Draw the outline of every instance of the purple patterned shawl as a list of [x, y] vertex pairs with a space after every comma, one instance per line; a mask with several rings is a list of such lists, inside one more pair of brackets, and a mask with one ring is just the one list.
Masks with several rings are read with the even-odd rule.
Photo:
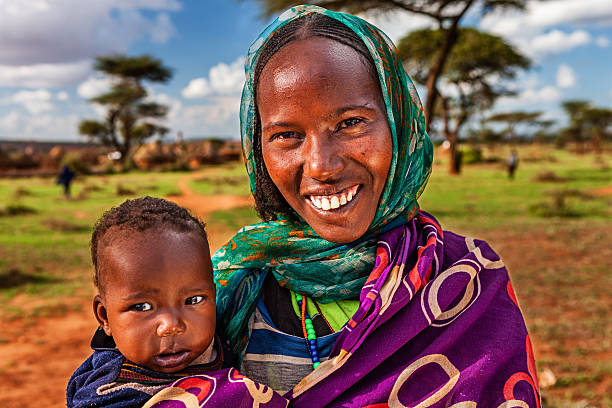
[[[484, 241], [467, 238], [442, 230], [436, 220], [425, 212], [420, 212], [415, 219], [380, 236], [377, 248], [376, 264], [361, 292], [359, 309], [341, 332], [330, 357], [286, 395], [293, 407], [421, 407], [482, 408], [541, 407], [534, 360], [528, 334], [507, 272], [502, 261]], [[274, 407], [271, 402], [244, 406]], [[205, 405], [172, 405], [191, 408]]]

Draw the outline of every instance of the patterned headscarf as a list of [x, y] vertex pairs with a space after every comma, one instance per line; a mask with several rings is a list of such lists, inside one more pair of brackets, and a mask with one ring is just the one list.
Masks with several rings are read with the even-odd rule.
[[307, 5], [294, 7], [286, 11], [261, 33], [251, 46], [245, 62], [246, 82], [243, 90], [240, 115], [243, 153], [253, 193], [256, 180], [253, 146], [256, 114], [254, 92], [255, 68], [262, 49], [275, 32], [293, 20], [315, 13], [326, 15], [346, 25], [360, 37], [372, 56], [380, 84], [392, 137], [393, 153], [390, 168], [374, 219], [366, 233], [356, 241], [348, 244], [333, 243], [319, 237], [303, 219], [297, 223], [281, 218], [277, 221], [264, 222], [244, 227], [223, 247], [216, 252], [213, 258], [217, 288], [217, 310], [223, 321], [228, 338], [235, 345], [243, 340], [244, 329], [267, 274], [271, 272], [282, 286], [304, 294], [323, 303], [357, 297], [374, 265], [377, 238], [380, 233], [408, 222], [418, 211], [417, 200], [426, 185], [432, 166], [432, 144], [426, 132], [422, 106], [413, 83], [404, 70], [394, 45], [382, 31], [358, 17], [348, 14], [330, 11], [320, 7]]

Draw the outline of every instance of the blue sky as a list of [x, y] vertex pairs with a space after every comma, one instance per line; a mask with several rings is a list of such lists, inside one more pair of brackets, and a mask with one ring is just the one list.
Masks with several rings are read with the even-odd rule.
[[[0, 139], [25, 140], [83, 140], [76, 131], [80, 119], [102, 117], [103, 108], [89, 104], [86, 100], [108, 88], [108, 80], [91, 70], [94, 56], [118, 52], [136, 55], [147, 53], [155, 56], [174, 69], [174, 76], [168, 84], [150, 87], [151, 99], [168, 104], [171, 109], [166, 125], [171, 128], [171, 136], [180, 130], [187, 138], [212, 136], [238, 138], [238, 116], [240, 92], [243, 81], [243, 57], [251, 42], [269, 22], [261, 18], [261, 11], [254, 0], [34, 0], [0, 0]], [[494, 110], [542, 110], [545, 116], [563, 125], [565, 117], [559, 106], [564, 99], [588, 99], [598, 106], [612, 107], [612, 5], [609, 0], [550, 0], [545, 2], [529, 1], [525, 13], [490, 14], [481, 20], [476, 9], [466, 20], [484, 30], [502, 36], [534, 60], [535, 67], [523, 74], [513, 83], [518, 96], [499, 100]], [[384, 30], [395, 42], [408, 30], [432, 25], [428, 18], [400, 12], [389, 14], [363, 16]]]

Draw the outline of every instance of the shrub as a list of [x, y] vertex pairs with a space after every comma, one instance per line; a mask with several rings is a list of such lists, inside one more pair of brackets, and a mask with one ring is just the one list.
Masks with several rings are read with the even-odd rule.
[[68, 165], [75, 173], [80, 174], [91, 174], [90, 164], [82, 157], [82, 155], [76, 152], [69, 152], [62, 158], [61, 166]]
[[467, 148], [462, 150], [462, 158], [463, 164], [469, 165], [470, 164], [478, 163], [483, 161], [482, 151], [480, 148], [474, 147], [470, 147], [472, 148]]
[[10, 216], [33, 214], [37, 213], [37, 210], [33, 208], [23, 204], [19, 203], [11, 203], [7, 205], [2, 213], [5, 215]]

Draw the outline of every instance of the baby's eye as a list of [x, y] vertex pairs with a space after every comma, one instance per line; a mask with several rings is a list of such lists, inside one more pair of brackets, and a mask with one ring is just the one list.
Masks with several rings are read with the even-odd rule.
[[338, 130], [355, 126], [359, 124], [364, 122], [363, 119], [354, 117], [356, 118], [351, 118], [341, 121], [338, 126]]
[[140, 303], [132, 305], [129, 309], [134, 311], [143, 312], [148, 311], [152, 309], [152, 305], [151, 304], [147, 302], [142, 302], [144, 303]]
[[200, 295], [195, 295], [197, 296], [193, 296], [186, 299], [185, 304], [188, 305], [194, 305], [199, 303], [203, 301], [204, 299], [204, 297]]

